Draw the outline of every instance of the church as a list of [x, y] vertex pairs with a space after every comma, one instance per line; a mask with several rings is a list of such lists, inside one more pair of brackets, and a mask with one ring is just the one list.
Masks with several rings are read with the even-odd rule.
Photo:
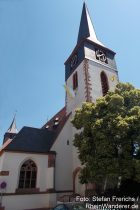
[[70, 196], [76, 193], [84, 196], [85, 189], [92, 186], [92, 182], [86, 185], [79, 184], [79, 174], [82, 166], [78, 158], [78, 154], [76, 149], [73, 145], [73, 141], [76, 130], [71, 123], [76, 108], [81, 107], [83, 102], [96, 102], [96, 99], [104, 95], [109, 91], [114, 91], [115, 87], [118, 82], [118, 73], [115, 58], [115, 52], [107, 47], [99, 41], [96, 35], [88, 9], [86, 4], [84, 2], [81, 18], [77, 43], [73, 51], [65, 62], [65, 83], [66, 95], [65, 106], [40, 128], [24, 127], [19, 131], [17, 131], [15, 117], [6, 133], [5, 133], [2, 146], [0, 150], [0, 180], [1, 202], [0, 210], [23, 210], [44, 209], [55, 206], [57, 201], [66, 196]]

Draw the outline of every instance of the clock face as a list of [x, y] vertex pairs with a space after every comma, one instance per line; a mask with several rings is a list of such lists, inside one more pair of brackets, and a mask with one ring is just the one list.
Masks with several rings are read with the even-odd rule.
[[75, 54], [71, 60], [71, 68], [72, 68], [76, 65], [78, 60], [78, 56]]
[[96, 56], [96, 59], [101, 61], [107, 63], [107, 58], [105, 52], [103, 50], [97, 49], [95, 52]]

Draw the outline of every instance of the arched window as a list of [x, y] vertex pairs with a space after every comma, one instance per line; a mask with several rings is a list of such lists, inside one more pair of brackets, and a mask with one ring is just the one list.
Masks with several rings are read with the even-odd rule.
[[78, 75], [76, 71], [73, 75], [73, 90], [75, 90], [78, 86]]
[[35, 188], [36, 186], [37, 169], [36, 165], [32, 160], [26, 160], [28, 161], [24, 162], [22, 166], [21, 165], [19, 180], [19, 184], [18, 188], [23, 189], [31, 188]]
[[109, 89], [108, 80], [106, 74], [103, 72], [102, 71], [100, 77], [101, 75], [101, 80], [102, 90], [103, 95], [104, 97], [107, 93]]

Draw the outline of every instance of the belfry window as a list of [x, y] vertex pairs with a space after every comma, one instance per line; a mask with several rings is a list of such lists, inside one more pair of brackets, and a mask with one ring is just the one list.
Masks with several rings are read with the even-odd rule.
[[73, 90], [75, 90], [78, 86], [78, 75], [76, 71], [73, 75]]
[[18, 188], [20, 189], [24, 189], [35, 188], [36, 186], [37, 170], [36, 164], [31, 160], [27, 160], [29, 161], [24, 162], [22, 166], [21, 167], [20, 171], [19, 184]]
[[109, 89], [108, 80], [106, 74], [103, 72], [102, 71], [100, 77], [101, 75], [101, 83], [103, 96], [105, 96], [107, 93]]

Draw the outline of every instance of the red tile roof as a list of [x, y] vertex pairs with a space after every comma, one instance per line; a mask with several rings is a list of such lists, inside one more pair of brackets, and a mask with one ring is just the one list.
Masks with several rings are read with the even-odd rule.
[[[56, 140], [59, 134], [63, 128], [69, 117], [70, 117], [71, 113], [68, 115], [66, 115], [66, 107], [63, 107], [60, 111], [49, 120], [42, 128], [46, 128], [51, 131], [54, 131], [56, 133], [56, 137], [55, 140]], [[55, 125], [55, 119], [58, 119], [58, 125]]]

